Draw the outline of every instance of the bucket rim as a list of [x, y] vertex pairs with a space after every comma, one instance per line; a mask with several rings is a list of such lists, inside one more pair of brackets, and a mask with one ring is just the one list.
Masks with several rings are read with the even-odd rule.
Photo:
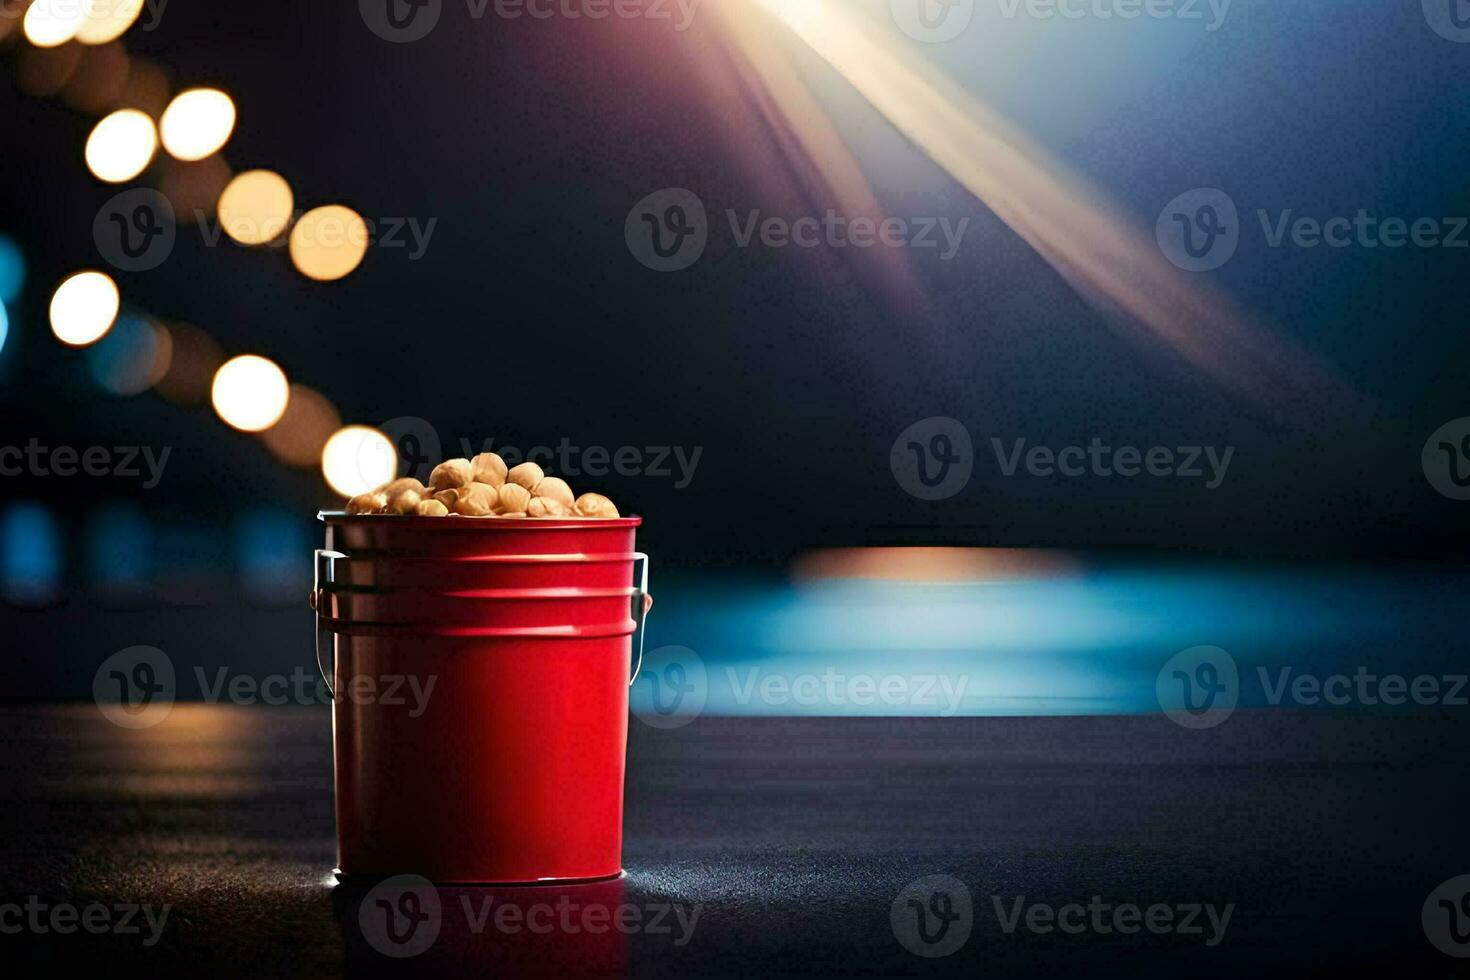
[[450, 528], [457, 529], [497, 529], [496, 533], [516, 529], [528, 529], [563, 530], [597, 528], [636, 528], [642, 524], [641, 515], [613, 518], [582, 517], [566, 518], [512, 518], [474, 517], [459, 515], [433, 516], [376, 514], [348, 515], [345, 511], [320, 510], [316, 517], [327, 525], [370, 525]]
[[443, 565], [448, 564], [504, 564], [508, 565], [527, 564], [545, 565], [556, 564], [574, 565], [628, 563], [637, 559], [639, 552], [589, 553], [559, 553], [537, 554], [533, 553], [432, 556], [412, 554], [405, 555], [383, 550], [356, 550], [338, 562], [348, 564], [394, 565], [399, 564]]

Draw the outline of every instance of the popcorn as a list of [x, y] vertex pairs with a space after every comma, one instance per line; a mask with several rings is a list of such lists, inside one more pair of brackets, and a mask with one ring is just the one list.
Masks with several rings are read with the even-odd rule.
[[471, 459], [457, 458], [442, 462], [432, 470], [428, 486], [411, 477], [397, 478], [371, 491], [353, 496], [345, 505], [349, 515], [412, 515], [428, 517], [448, 516], [498, 518], [615, 518], [621, 515], [610, 499], [598, 493], [585, 493], [577, 497], [565, 479], [546, 475], [538, 464], [527, 461], [510, 468], [498, 454], [489, 451]]

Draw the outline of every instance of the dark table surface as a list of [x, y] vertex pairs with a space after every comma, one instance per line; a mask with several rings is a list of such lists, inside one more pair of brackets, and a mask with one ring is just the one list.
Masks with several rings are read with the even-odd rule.
[[[668, 732], [631, 722], [624, 879], [613, 883], [548, 889], [439, 889], [443, 925], [431, 946], [408, 959], [384, 956], [362, 926], [363, 889], [334, 883], [330, 719], [323, 709], [178, 705], [158, 727], [128, 732], [105, 721], [93, 705], [21, 705], [0, 709], [1, 901], [25, 907], [145, 905], [168, 915], [155, 939], [141, 913], [138, 932], [16, 928], [21, 912], [0, 913], [0, 945], [7, 967], [49, 972], [66, 963], [168, 974], [308, 975], [469, 972], [500, 975], [1026, 974], [1239, 976], [1243, 969], [1277, 968], [1297, 975], [1470, 976], [1470, 959], [1451, 958], [1431, 945], [1420, 912], [1437, 885], [1470, 871], [1465, 815], [1468, 727], [1457, 715], [1378, 717], [1296, 712], [1239, 712], [1220, 728], [1189, 732], [1160, 717], [957, 719], [702, 719]], [[1195, 904], [1231, 914], [1222, 931], [1200, 912], [1201, 932], [1114, 930], [1113, 907], [1168, 905], [1178, 925]], [[933, 947], [916, 940], [907, 897], [933, 898], [937, 887], [950, 897], [954, 932]], [[1072, 913], [1077, 932], [1027, 927], [1030, 908], [1105, 903], [1103, 915]], [[490, 905], [570, 907], [577, 913], [533, 932], [523, 919], [484, 916]], [[577, 916], [590, 907], [628, 908], [622, 929]], [[902, 896], [909, 884], [935, 874], [949, 877]], [[920, 957], [958, 939], [969, 934], [948, 956]]]

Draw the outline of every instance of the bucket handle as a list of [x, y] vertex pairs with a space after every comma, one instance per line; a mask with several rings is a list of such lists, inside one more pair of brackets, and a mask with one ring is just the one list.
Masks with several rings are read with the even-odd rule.
[[[335, 699], [333, 687], [334, 647], [334, 634], [325, 626], [321, 605], [321, 592], [323, 585], [335, 582], [335, 560], [347, 558], [344, 553], [321, 549], [314, 551], [314, 583], [309, 599], [311, 607], [316, 611], [316, 641], [315, 648], [317, 664], [330, 696]], [[644, 553], [634, 553], [636, 564], [635, 577], [636, 587], [631, 598], [631, 616], [636, 626], [632, 639], [632, 660], [630, 666], [629, 687], [633, 683], [641, 667], [647, 614], [654, 602], [648, 591], [648, 556]]]
[[316, 612], [316, 658], [319, 671], [325, 682], [330, 696], [335, 700], [335, 692], [333, 688], [334, 660], [334, 635], [325, 625], [322, 606], [322, 586], [334, 582], [334, 563], [336, 559], [346, 559], [346, 554], [317, 548], [314, 553], [314, 581], [309, 603]]

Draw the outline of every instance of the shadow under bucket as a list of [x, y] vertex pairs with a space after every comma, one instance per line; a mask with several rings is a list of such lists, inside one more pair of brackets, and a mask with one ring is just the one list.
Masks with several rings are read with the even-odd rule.
[[648, 605], [646, 557], [633, 551], [637, 518], [563, 520], [323, 515], [328, 548], [318, 552], [312, 603], [318, 614], [318, 658], [333, 694], [334, 758], [339, 872], [344, 875], [417, 874], [439, 883], [520, 883], [607, 878], [621, 872], [621, 830], [629, 688], [641, 655], [642, 624]]

